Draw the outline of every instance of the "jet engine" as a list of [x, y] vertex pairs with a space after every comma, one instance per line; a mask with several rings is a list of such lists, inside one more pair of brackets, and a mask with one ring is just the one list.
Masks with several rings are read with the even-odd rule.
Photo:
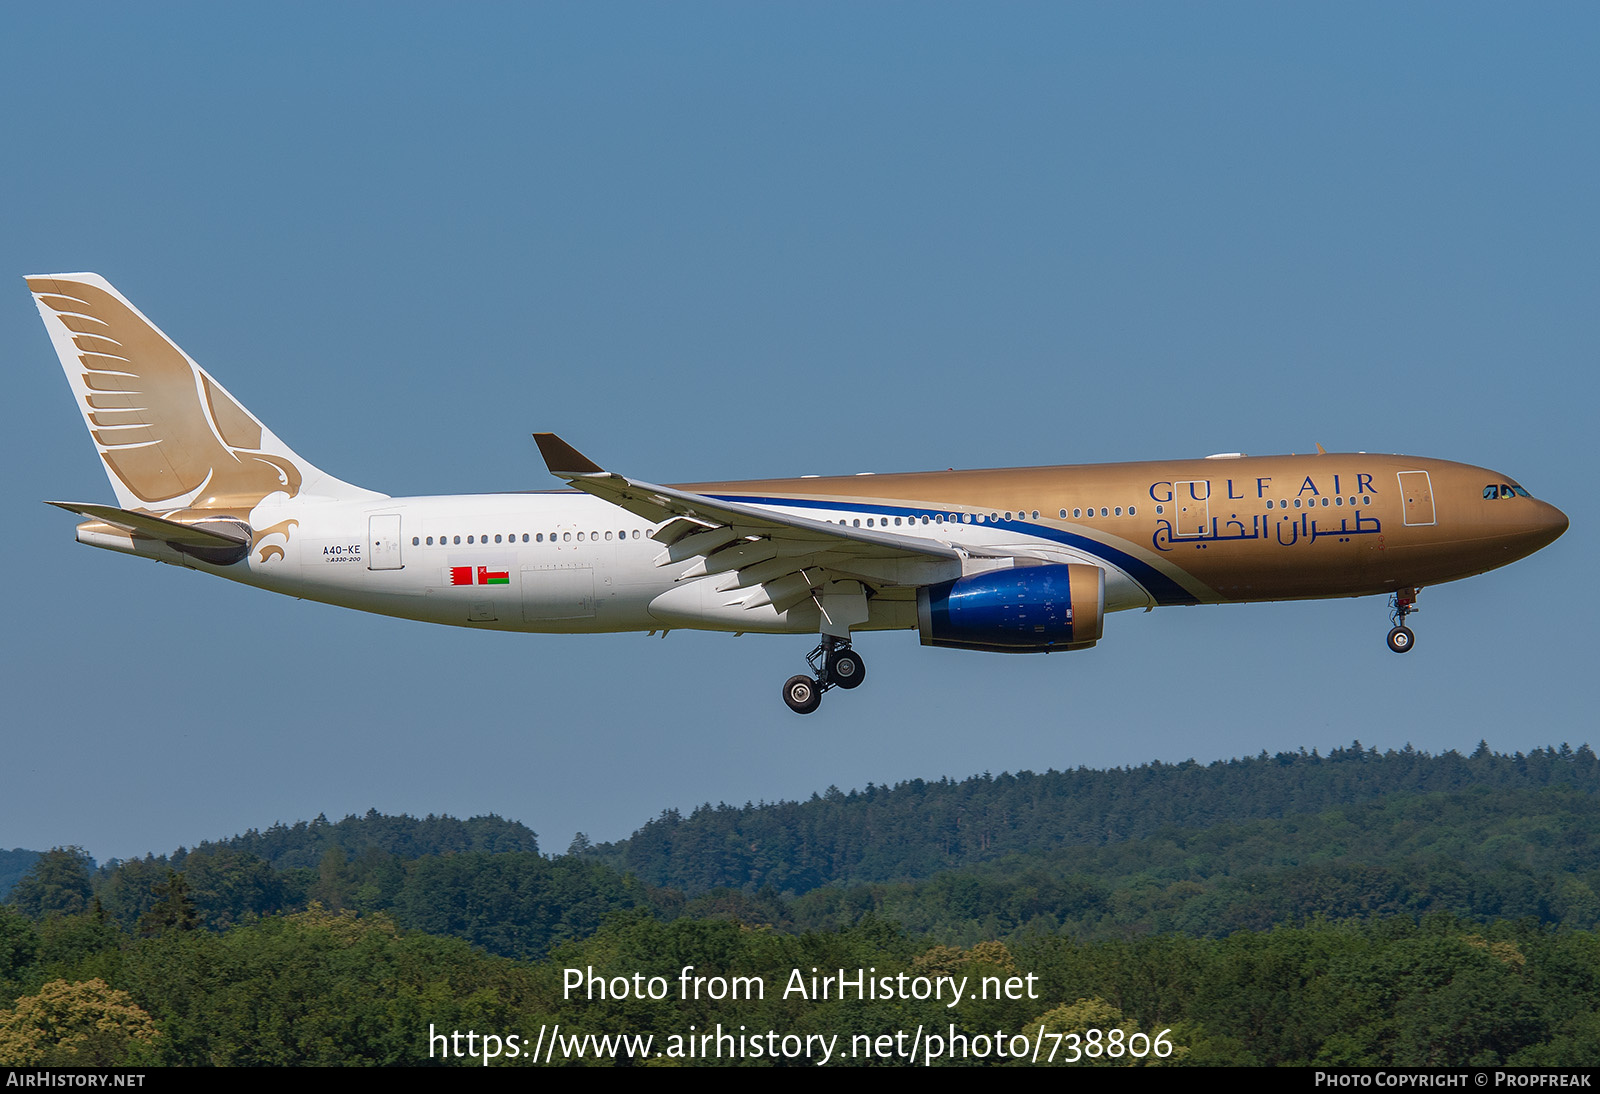
[[1094, 565], [1074, 563], [1034, 565], [981, 573], [918, 589], [918, 622], [922, 645], [997, 652], [1042, 652], [1089, 648], [1102, 636], [1105, 599], [1105, 574]]

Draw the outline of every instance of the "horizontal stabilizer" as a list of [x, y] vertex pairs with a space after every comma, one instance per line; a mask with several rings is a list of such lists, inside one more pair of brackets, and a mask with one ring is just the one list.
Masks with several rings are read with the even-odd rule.
[[249, 526], [239, 521], [227, 520], [207, 521], [203, 526], [180, 523], [146, 513], [135, 512], [104, 505], [52, 501], [47, 503], [67, 511], [130, 530], [144, 536], [183, 547], [200, 548], [235, 549], [249, 546], [252, 534]]

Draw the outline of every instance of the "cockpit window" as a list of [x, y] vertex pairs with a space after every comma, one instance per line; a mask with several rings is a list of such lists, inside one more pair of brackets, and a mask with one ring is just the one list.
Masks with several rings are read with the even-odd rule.
[[1523, 488], [1517, 485], [1513, 485], [1511, 488], [1518, 497], [1531, 498], [1531, 495]]
[[1494, 483], [1484, 487], [1483, 494], [1484, 499], [1496, 499], [1498, 496], [1498, 488]]

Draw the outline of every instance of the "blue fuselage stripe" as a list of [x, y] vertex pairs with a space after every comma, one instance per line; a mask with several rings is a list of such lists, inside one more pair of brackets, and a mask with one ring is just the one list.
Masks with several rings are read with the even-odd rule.
[[[1161, 606], [1198, 604], [1200, 600], [1164, 573], [1142, 560], [1086, 536], [1025, 521], [1000, 519], [996, 521], [985, 520], [985, 526], [1005, 529], [1032, 537], [1061, 543], [1116, 567], [1141, 585]], [[878, 515], [921, 517], [962, 511], [931, 506], [904, 507], [841, 501], [809, 501], [778, 497], [763, 497], [743, 495], [708, 495], [727, 502], [801, 509], [827, 509]]]

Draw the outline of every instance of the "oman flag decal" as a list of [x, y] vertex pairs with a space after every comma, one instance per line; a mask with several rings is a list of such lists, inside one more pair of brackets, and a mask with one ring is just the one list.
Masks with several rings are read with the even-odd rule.
[[454, 586], [491, 585], [509, 585], [509, 571], [493, 571], [484, 565], [475, 568], [468, 566], [457, 566], [447, 568], [448, 585]]

